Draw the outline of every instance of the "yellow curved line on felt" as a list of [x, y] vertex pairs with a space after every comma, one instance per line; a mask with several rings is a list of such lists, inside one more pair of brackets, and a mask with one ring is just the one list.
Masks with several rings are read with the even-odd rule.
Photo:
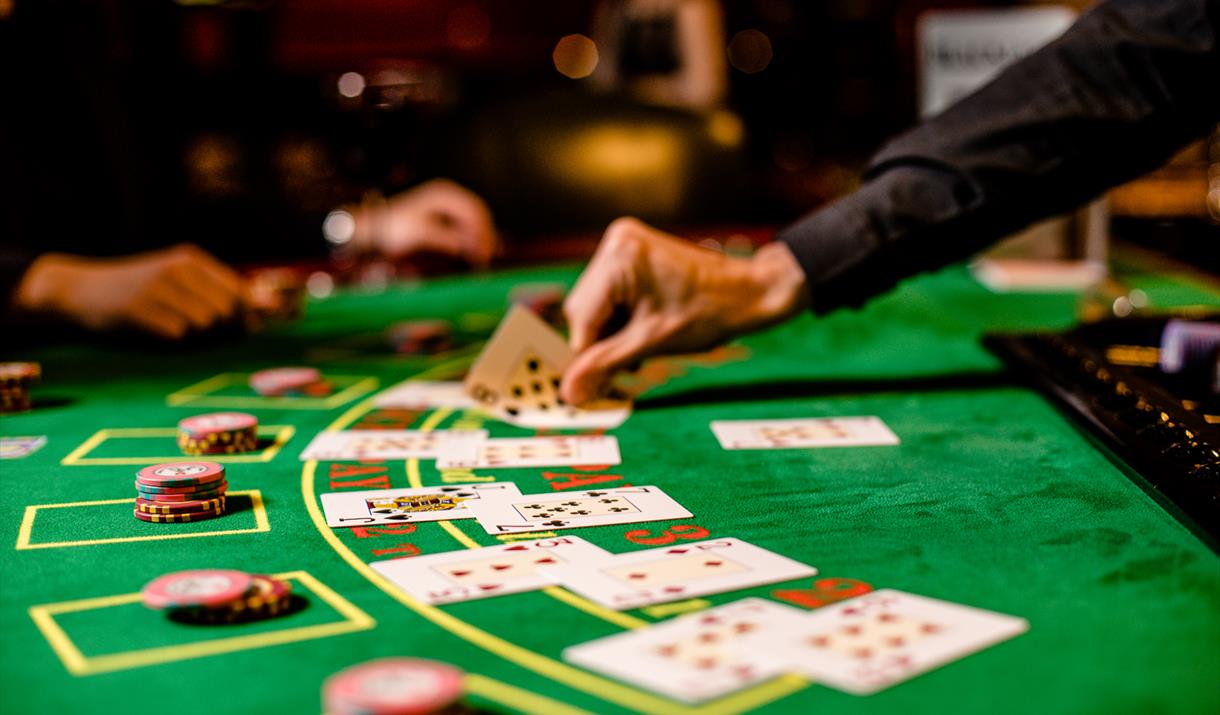
[[[307, 513], [321, 536], [343, 560], [388, 596], [449, 632], [505, 660], [578, 690], [647, 715], [736, 715], [806, 688], [809, 682], [799, 676], [785, 675], [702, 707], [690, 707], [625, 686], [551, 659], [505, 640], [408, 596], [374, 570], [342, 542], [327, 524], [318, 504], [314, 486], [317, 460], [305, 461], [302, 472], [301, 489]], [[349, 408], [323, 431], [340, 430], [373, 405], [375, 396], [371, 396]], [[425, 379], [429, 373], [446, 369], [445, 364], [418, 374], [415, 379]]]
[[500, 704], [540, 715], [593, 715], [586, 711], [538, 694], [474, 673], [467, 673], [464, 679], [464, 686], [467, 693], [479, 696]]

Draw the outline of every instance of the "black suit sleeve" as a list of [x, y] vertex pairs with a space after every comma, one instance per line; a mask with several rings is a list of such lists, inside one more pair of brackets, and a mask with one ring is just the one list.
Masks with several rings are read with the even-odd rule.
[[1062, 37], [1013, 65], [978, 91], [884, 147], [870, 164], [862, 188], [783, 230], [777, 237], [788, 245], [805, 271], [814, 311], [822, 313], [847, 305], [857, 306], [907, 276], [960, 259], [1034, 221], [1071, 210], [1102, 191], [1151, 170], [1220, 119], [1220, 0], [1107, 0], [1081, 17]]

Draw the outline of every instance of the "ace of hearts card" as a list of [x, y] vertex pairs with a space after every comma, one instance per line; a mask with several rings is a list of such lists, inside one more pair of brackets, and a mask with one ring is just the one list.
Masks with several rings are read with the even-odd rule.
[[609, 608], [623, 610], [736, 590], [816, 575], [817, 569], [738, 539], [722, 538], [621, 554], [603, 563], [548, 568], [548, 572], [566, 588]]
[[512, 307], [470, 370], [464, 382], [466, 390], [484, 409], [505, 422], [528, 428], [615, 428], [630, 415], [630, 403], [624, 400], [604, 400], [580, 409], [565, 405], [558, 394], [561, 377], [575, 357], [563, 337], [527, 308], [517, 305]]
[[519, 489], [510, 481], [414, 488], [332, 492], [320, 495], [328, 527], [347, 527], [474, 518], [467, 508], [469, 503], [481, 499], [486, 495], [520, 495]]
[[571, 563], [586, 563], [599, 561], [609, 557], [608, 552], [578, 537], [560, 536], [547, 539], [374, 562], [370, 565], [408, 594], [430, 605], [444, 604], [540, 589], [555, 584], [551, 578], [540, 571], [541, 567]]

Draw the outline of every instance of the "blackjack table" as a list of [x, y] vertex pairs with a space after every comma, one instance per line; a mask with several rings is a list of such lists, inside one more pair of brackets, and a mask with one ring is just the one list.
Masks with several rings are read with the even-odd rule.
[[[623, 383], [637, 395], [633, 415], [616, 429], [622, 464], [577, 467], [438, 470], [431, 460], [302, 461], [301, 450], [320, 431], [356, 429], [485, 429], [493, 436], [531, 436], [476, 409], [378, 408], [377, 394], [407, 379], [461, 380], [522, 284], [573, 284], [581, 266], [564, 263], [349, 290], [310, 300], [301, 319], [241, 340], [201, 340], [171, 350], [141, 343], [5, 345], [5, 357], [42, 363], [31, 411], [0, 417], [0, 435], [47, 437], [44, 445], [22, 457], [0, 461], [0, 517], [5, 532], [0, 582], [0, 711], [8, 713], [320, 713], [322, 681], [350, 665], [385, 656], [428, 657], [463, 669], [463, 709], [488, 713], [734, 715], [738, 713], [1220, 713], [1220, 557], [1134, 481], [1107, 451], [1045, 398], [1016, 380], [980, 342], [984, 332], [1063, 329], [1077, 321], [1081, 298], [1070, 293], [990, 293], [961, 264], [908, 281], [860, 309], [808, 316], [708, 351], [647, 361]], [[324, 520], [319, 496], [332, 491], [468, 484], [511, 480], [524, 494], [655, 484], [693, 514], [687, 519], [580, 529], [579, 535], [614, 554], [733, 536], [817, 568], [810, 578], [623, 611], [612, 610], [558, 587], [434, 607], [400, 591], [369, 563], [507, 543], [470, 519], [333, 529]], [[682, 703], [563, 660], [564, 648], [753, 595], [812, 611], [885, 587], [1025, 618], [1028, 632], [868, 696], [850, 694], [789, 673], [701, 704]], [[152, 523], [133, 518], [133, 474], [146, 465], [181, 459], [174, 428], [185, 417], [226, 409], [258, 417], [258, 449], [215, 457], [227, 471], [228, 508], [220, 518], [190, 523]], [[292, 584], [296, 607], [273, 618], [218, 624], [183, 623], [141, 604], [141, 587], [166, 572], [214, 568], [273, 575]], [[898, 445], [840, 448], [725, 451], [708, 428], [712, 420], [876, 415], [901, 439]], [[1187, 272], [1135, 260], [1115, 264], [1118, 279], [1145, 292], [1154, 308], [1220, 303], [1220, 289]], [[325, 395], [263, 396], [249, 388], [250, 373], [283, 364], [318, 367], [332, 387]], [[386, 339], [386, 327], [401, 320], [449, 320], [454, 339], [437, 352], [402, 355]]]

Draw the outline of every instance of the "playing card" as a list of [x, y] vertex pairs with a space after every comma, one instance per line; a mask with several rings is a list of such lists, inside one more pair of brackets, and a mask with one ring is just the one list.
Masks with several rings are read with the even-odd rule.
[[44, 434], [39, 436], [26, 436], [0, 437], [0, 459], [17, 459], [25, 457], [37, 451], [45, 445], [47, 438]]
[[377, 407], [408, 409], [435, 409], [439, 408], [466, 409], [475, 407], [477, 403], [467, 394], [462, 383], [437, 381], [408, 380], [384, 391], [373, 400]]
[[347, 430], [343, 431], [330, 431], [318, 433], [300, 456], [300, 460], [391, 460], [415, 458], [435, 459], [442, 445], [450, 442], [481, 441], [487, 438], [486, 430], [445, 431], [383, 430]]
[[826, 685], [856, 694], [872, 693], [1025, 632], [1029, 624], [1023, 619], [887, 589], [819, 609], [806, 616], [803, 625], [768, 641], [767, 651], [788, 661], [792, 669]]
[[564, 660], [684, 702], [696, 703], [715, 698], [782, 674], [786, 669], [785, 661], [771, 657], [755, 644], [801, 623], [805, 612], [763, 599], [748, 598], [635, 630], [628, 631], [567, 648], [563, 652]]
[[502, 420], [518, 426], [532, 428], [613, 428], [621, 424], [629, 414], [629, 403], [622, 400], [604, 400], [594, 405], [579, 409], [564, 404], [558, 394], [561, 377], [573, 359], [573, 353], [563, 338], [529, 309], [516, 305], [510, 310], [472, 367], [465, 380], [466, 391], [484, 408]]
[[551, 436], [531, 438], [495, 438], [480, 442], [455, 442], [444, 445], [438, 455], [437, 468], [490, 468], [598, 465], [615, 465], [621, 462], [617, 439], [612, 436]]
[[816, 575], [817, 569], [734, 538], [721, 538], [622, 554], [602, 563], [548, 568], [548, 573], [566, 588], [613, 609], [622, 610], [736, 590]]
[[664, 520], [691, 517], [691, 513], [654, 485], [574, 492], [534, 494], [481, 500], [468, 506], [486, 532], [492, 534], [512, 533], [526, 531], [562, 529]]
[[538, 570], [540, 566], [595, 562], [610, 557], [608, 552], [578, 537], [561, 536], [542, 540], [373, 562], [371, 566], [409, 595], [432, 605], [456, 602], [539, 589], [555, 584], [552, 580]]
[[448, 520], [474, 518], [467, 508], [468, 503], [488, 495], [520, 495], [519, 490], [515, 484], [508, 482], [485, 483], [400, 489], [391, 489], [325, 493], [320, 495], [328, 526], [335, 527], [365, 526], [379, 524]]
[[899, 445], [899, 439], [877, 416], [864, 417], [808, 418], [768, 420], [738, 420], [712, 421], [711, 428], [724, 450], [751, 449], [773, 449], [889, 445]]

